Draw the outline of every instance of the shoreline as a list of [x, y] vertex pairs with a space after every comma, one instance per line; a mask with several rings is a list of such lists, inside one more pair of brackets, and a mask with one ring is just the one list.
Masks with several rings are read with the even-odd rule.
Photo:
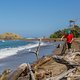
[[[76, 69], [72, 68], [73, 69], [68, 68], [71, 66], [71, 63], [68, 63], [71, 62], [70, 59], [72, 59], [72, 60], [73, 62], [72, 63], [76, 61], [74, 60], [76, 59], [78, 62], [79, 64], [80, 61], [77, 59], [80, 58], [79, 55], [75, 55], [75, 54], [79, 54], [80, 52], [79, 48], [80, 44], [80, 42], [77, 38], [77, 40], [73, 42], [72, 47], [73, 50], [75, 50], [69, 53], [74, 54], [75, 59], [73, 57], [73, 60], [72, 58], [73, 56], [74, 55], [70, 56], [70, 54], [68, 54], [67, 50], [63, 51], [67, 54], [63, 55], [61, 55], [63, 48], [63, 46], [58, 47], [54, 52], [56, 54], [52, 54], [48, 56], [45, 56], [40, 59], [32, 64], [31, 65], [32, 70], [33, 68], [33, 73], [36, 79], [36, 80], [40, 79], [38, 80], [47, 80], [43, 78], [51, 79], [50, 78], [50, 77], [53, 78], [54, 76], [55, 79], [53, 80], [56, 80], [55, 76], [59, 77], [57, 76], [63, 76], [62, 78], [65, 77], [65, 76], [66, 75], [70, 73], [71, 72], [67, 73], [64, 75], [61, 74], [63, 73], [66, 71], [67, 72], [69, 70], [67, 69], [74, 70]], [[18, 67], [23, 66], [24, 66], [24, 70], [21, 72], [20, 70], [20, 73], [17, 67], [16, 72], [17, 73], [13, 75], [12, 73], [8, 72], [8, 74], [11, 74], [6, 76], [8, 76], [8, 78], [11, 78], [11, 80], [17, 80], [18, 80], [19, 79], [13, 79], [11, 77], [10, 75], [14, 76], [18, 78], [20, 79], [19, 80], [24, 80], [29, 78], [29, 76], [27, 77], [28, 76], [23, 76], [19, 77], [14, 75], [19, 74], [23, 74], [21, 73], [26, 74], [22, 72], [25, 72], [25, 68], [28, 69], [29, 65], [28, 65], [25, 63], [22, 64]], [[55, 61], [58, 60], [58, 58], [60, 62]], [[66, 64], [66, 66], [64, 62], [66, 62], [67, 62]], [[71, 77], [72, 80], [74, 77]], [[68, 61], [67, 61], [68, 59], [70, 60]], [[63, 63], [62, 61], [64, 60], [64, 61]], [[72, 65], [72, 66], [76, 67], [73, 65]], [[60, 77], [58, 78], [62, 79]], [[13, 73], [15, 72], [14, 70]], [[69, 78], [68, 76], [67, 78]]]
[[[16, 69], [15, 66], [17, 67], [21, 64], [25, 62], [27, 63], [30, 62], [31, 64], [37, 60], [35, 54], [31, 53], [27, 53], [25, 49], [24, 51], [22, 51], [17, 54], [10, 57], [4, 58], [6, 59], [1, 59], [0, 62], [1, 63], [0, 68], [2, 69], [1, 72], [0, 73], [2, 73], [5, 69], [9, 69], [13, 70]], [[39, 51], [40, 55], [39, 54], [40, 58], [45, 55], [47, 55], [51, 54], [52, 52], [55, 48], [55, 47], [57, 44], [55, 46], [51, 44], [51, 45], [46, 46], [42, 46], [40, 49], [40, 53]], [[35, 49], [32, 49], [34, 52], [36, 48], [33, 48]], [[53, 50], [53, 48], [54, 48], [54, 49]], [[13, 52], [13, 51], [12, 50], [12, 52]], [[4, 53], [5, 53], [5, 52], [4, 51]], [[26, 52], [26, 53], [25, 54], [25, 52]], [[22, 53], [23, 53], [23, 54], [22, 55]], [[45, 53], [46, 53], [47, 54], [45, 54]], [[12, 66], [14, 67], [11, 67]], [[3, 67], [4, 68], [2, 68], [2, 67]]]

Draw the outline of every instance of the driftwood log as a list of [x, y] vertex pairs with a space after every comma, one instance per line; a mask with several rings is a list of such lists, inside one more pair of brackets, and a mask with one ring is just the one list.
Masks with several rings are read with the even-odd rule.
[[11, 72], [8, 76], [7, 80], [17, 80], [24, 71], [26, 72], [27, 66], [27, 65], [28, 64], [24, 63], [20, 65], [16, 70]]
[[51, 77], [46, 79], [47, 80], [59, 80], [66, 76], [68, 74], [75, 70], [76, 70], [76, 68], [72, 68], [74, 69], [71, 69], [55, 77]]
[[52, 59], [53, 58], [49, 56], [45, 56], [42, 58], [34, 64], [31, 66], [35, 69], [44, 64]]

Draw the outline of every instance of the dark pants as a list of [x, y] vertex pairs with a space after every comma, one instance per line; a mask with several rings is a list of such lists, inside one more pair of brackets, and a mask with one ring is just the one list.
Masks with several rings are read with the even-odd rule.
[[73, 43], [67, 43], [68, 47], [68, 49], [71, 49], [71, 44]]

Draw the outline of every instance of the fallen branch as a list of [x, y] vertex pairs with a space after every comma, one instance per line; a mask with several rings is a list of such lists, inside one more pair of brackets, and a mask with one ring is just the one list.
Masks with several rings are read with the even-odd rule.
[[28, 62], [27, 66], [28, 64], [29, 73], [30, 71], [31, 80], [36, 80], [31, 68], [30, 64]]
[[61, 74], [55, 77], [51, 77], [46, 79], [47, 80], [59, 80], [66, 76], [68, 74], [77, 69], [75, 68], [69, 70], [68, 71]]

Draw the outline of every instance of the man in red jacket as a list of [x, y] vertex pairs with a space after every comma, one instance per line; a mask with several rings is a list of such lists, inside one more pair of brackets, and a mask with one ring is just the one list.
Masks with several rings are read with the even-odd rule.
[[62, 36], [61, 40], [64, 38], [66, 38], [67, 43], [68, 47], [68, 51], [69, 50], [71, 49], [71, 45], [73, 40], [73, 35], [69, 29], [66, 34], [63, 36]]

